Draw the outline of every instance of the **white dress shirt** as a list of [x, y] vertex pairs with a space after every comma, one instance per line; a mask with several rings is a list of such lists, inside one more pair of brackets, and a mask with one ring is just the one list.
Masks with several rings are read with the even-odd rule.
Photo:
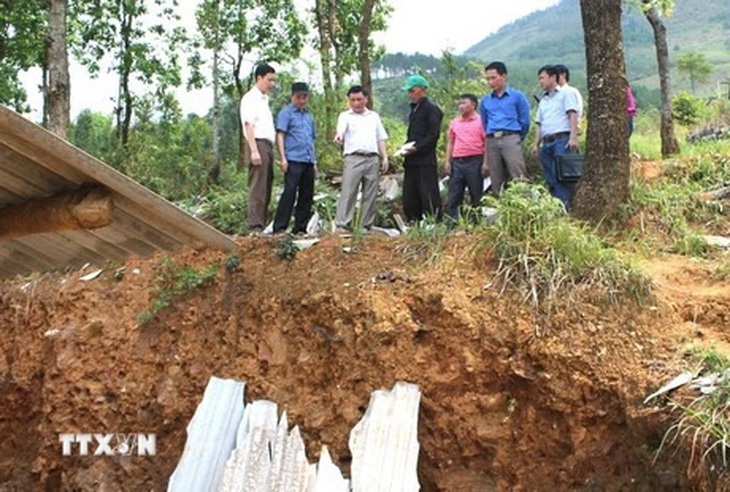
[[566, 83], [562, 87], [563, 90], [567, 90], [574, 93], [578, 103], [577, 110], [578, 121], [582, 120], [584, 109], [584, 101], [580, 92], [577, 88]]
[[273, 116], [269, 104], [269, 98], [267, 94], [260, 91], [257, 86], [255, 86], [245, 94], [241, 100], [240, 107], [240, 114], [242, 122], [252, 125], [254, 130], [254, 138], [259, 139], [265, 139], [273, 143], [275, 140], [275, 130]]
[[389, 139], [387, 133], [383, 126], [379, 115], [375, 112], [367, 109], [362, 113], [357, 113], [351, 109], [341, 113], [338, 118], [337, 125], [337, 134], [342, 136], [344, 140], [344, 154], [347, 155], [355, 153], [378, 153], [378, 142]]

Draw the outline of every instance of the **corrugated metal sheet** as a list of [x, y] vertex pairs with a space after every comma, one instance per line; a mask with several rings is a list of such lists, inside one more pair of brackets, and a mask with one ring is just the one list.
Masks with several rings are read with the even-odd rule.
[[85, 185], [99, 185], [108, 189], [114, 202], [114, 210], [111, 225], [96, 230], [78, 230], [36, 234], [0, 241], [0, 277], [82, 265], [88, 262], [102, 264], [109, 260], [122, 260], [131, 255], [146, 256], [160, 249], [174, 251], [182, 246], [207, 247], [229, 251], [236, 250], [236, 243], [227, 236], [188, 214], [126, 176], [9, 109], [0, 106], [0, 208], [76, 190]]

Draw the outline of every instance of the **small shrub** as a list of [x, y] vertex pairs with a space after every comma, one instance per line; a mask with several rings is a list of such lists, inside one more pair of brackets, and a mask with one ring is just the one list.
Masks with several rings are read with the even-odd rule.
[[675, 119], [681, 124], [687, 126], [695, 124], [702, 118], [705, 109], [704, 104], [700, 99], [686, 92], [682, 91], [675, 95], [672, 101], [672, 109]]
[[500, 200], [489, 199], [498, 210], [499, 218], [495, 224], [486, 226], [487, 243], [500, 263], [497, 275], [504, 285], [511, 283], [527, 289], [528, 296], [536, 308], [545, 300], [554, 298], [559, 294], [569, 296], [580, 287], [592, 287], [605, 294], [614, 301], [626, 294], [639, 302], [650, 295], [651, 283], [614, 249], [605, 245], [594, 231], [570, 218], [561, 203], [550, 195], [544, 187], [525, 183], [515, 183], [504, 192]]
[[150, 309], [139, 314], [137, 318], [141, 325], [151, 321], [158, 312], [170, 306], [172, 301], [208, 284], [215, 278], [219, 269], [219, 262], [213, 262], [206, 268], [198, 270], [189, 265], [180, 265], [167, 256], [163, 261], [159, 272], [156, 277], [154, 296]]

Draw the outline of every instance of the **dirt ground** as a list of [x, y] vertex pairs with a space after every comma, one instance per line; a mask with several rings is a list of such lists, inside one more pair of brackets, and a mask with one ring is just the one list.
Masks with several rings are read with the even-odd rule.
[[[184, 447], [186, 426], [211, 375], [247, 381], [246, 400], [269, 398], [288, 410], [290, 425], [300, 425], [311, 462], [325, 443], [336, 461], [347, 470], [350, 458], [347, 446], [349, 431], [362, 416], [372, 390], [391, 387], [398, 379], [419, 384], [423, 394], [419, 422], [419, 478], [424, 491], [689, 490], [682, 455], [664, 454], [656, 464], [651, 463], [667, 424], [663, 411], [642, 405], [643, 398], [681, 370], [684, 346], [692, 340], [729, 347], [730, 288], [684, 258], [664, 256], [644, 266], [657, 282], [656, 300], [644, 306], [579, 304], [555, 314], [551, 330], [537, 337], [533, 312], [516, 292], [501, 292], [490, 284], [494, 268], [485, 252], [474, 252], [469, 236], [449, 238], [438, 267], [404, 241], [366, 236], [350, 254], [342, 250], [350, 242], [331, 235], [290, 262], [277, 257], [275, 239], [240, 238], [241, 268], [230, 274], [223, 267], [214, 282], [180, 299], [141, 326], [136, 317], [154, 301], [154, 280], [164, 257], [128, 261], [125, 277], [115, 281], [111, 267], [93, 281], [79, 279], [94, 268], [0, 283], [0, 490], [84, 490], [131, 491], [164, 490]], [[57, 434], [69, 432], [156, 433], [158, 455], [151, 457], [62, 457]], [[176, 261], [202, 268], [217, 260], [227, 262], [223, 255], [189, 250], [174, 256]]]

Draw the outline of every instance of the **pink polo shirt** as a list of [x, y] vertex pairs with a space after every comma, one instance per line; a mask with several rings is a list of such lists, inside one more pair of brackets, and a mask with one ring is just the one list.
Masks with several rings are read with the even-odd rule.
[[475, 113], [469, 118], [463, 118], [461, 117], [453, 119], [449, 128], [449, 138], [453, 145], [452, 158], [467, 157], [479, 155], [483, 155], [485, 148], [485, 142], [486, 138], [480, 116]]

